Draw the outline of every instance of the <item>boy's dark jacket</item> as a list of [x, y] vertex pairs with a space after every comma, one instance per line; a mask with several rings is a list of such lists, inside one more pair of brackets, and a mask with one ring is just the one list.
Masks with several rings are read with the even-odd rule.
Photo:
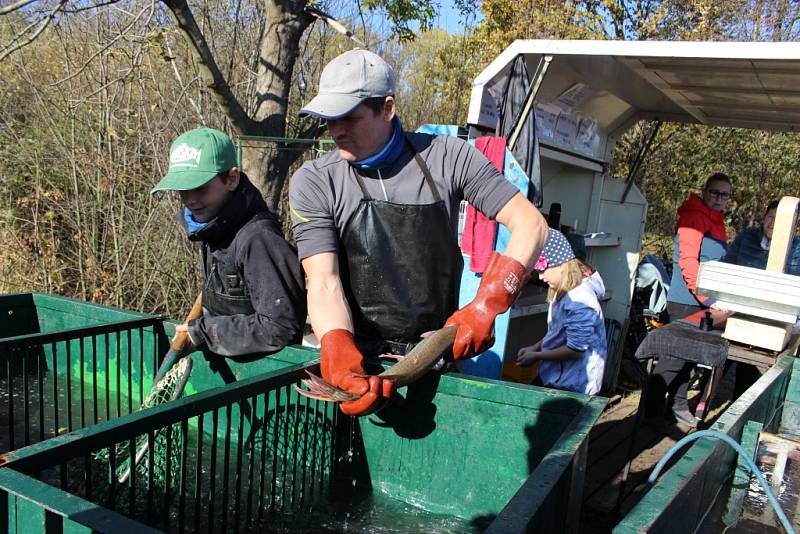
[[287, 345], [300, 342], [306, 317], [306, 304], [303, 275], [295, 249], [284, 239], [278, 219], [267, 207], [260, 193], [242, 172], [239, 185], [217, 216], [202, 229], [189, 235], [190, 240], [200, 242], [203, 279], [203, 317], [189, 323], [189, 332], [192, 338], [201, 345], [205, 344], [210, 351], [223, 356], [240, 356], [258, 353], [273, 353]]

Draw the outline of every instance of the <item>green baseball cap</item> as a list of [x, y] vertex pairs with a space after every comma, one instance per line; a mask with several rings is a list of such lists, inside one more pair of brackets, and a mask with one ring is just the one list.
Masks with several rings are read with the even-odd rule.
[[191, 190], [202, 186], [218, 175], [225, 173], [237, 165], [234, 146], [229, 136], [223, 132], [209, 128], [197, 128], [184, 133], [175, 140], [171, 146], [168, 172], [155, 187], [151, 190], [151, 194], [162, 190]]

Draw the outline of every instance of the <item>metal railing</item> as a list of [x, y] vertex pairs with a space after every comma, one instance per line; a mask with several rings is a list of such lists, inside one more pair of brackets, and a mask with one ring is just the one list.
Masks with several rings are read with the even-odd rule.
[[140, 406], [157, 368], [163, 334], [159, 334], [163, 316], [117, 321], [110, 324], [69, 329], [51, 333], [25, 335], [0, 339], [0, 453], [133, 412]]
[[[299, 396], [292, 386], [305, 377], [305, 368], [318, 372], [318, 365], [306, 364], [251, 378], [92, 426], [6, 455], [6, 468], [61, 488], [64, 499], [76, 496], [101, 506], [102, 513], [115, 512], [151, 527], [176, 532], [253, 531], [275, 526], [279, 522], [293, 521], [330, 497], [336, 464], [346, 461], [346, 442], [353, 435], [336, 429], [350, 418], [340, 418], [335, 405]], [[129, 476], [132, 459], [145, 441], [148, 445], [146, 455]]]

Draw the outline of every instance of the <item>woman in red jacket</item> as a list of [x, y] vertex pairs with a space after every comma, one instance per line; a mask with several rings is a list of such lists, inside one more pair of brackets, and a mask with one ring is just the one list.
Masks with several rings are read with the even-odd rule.
[[[713, 305], [713, 301], [697, 294], [697, 279], [700, 264], [707, 261], [718, 260], [725, 256], [727, 245], [727, 235], [724, 223], [724, 211], [731, 197], [732, 189], [730, 178], [722, 173], [714, 173], [707, 179], [701, 195], [692, 194], [678, 209], [677, 231], [674, 240], [673, 273], [667, 296], [667, 310], [671, 320], [677, 320]], [[654, 372], [652, 399], [656, 403], [663, 402], [665, 387], [673, 398], [672, 413], [677, 421], [692, 427], [696, 426], [697, 420], [688, 408], [687, 397], [688, 385], [693, 364], [677, 359], [664, 357], [659, 359]], [[660, 406], [653, 404], [651, 408], [657, 411]]]

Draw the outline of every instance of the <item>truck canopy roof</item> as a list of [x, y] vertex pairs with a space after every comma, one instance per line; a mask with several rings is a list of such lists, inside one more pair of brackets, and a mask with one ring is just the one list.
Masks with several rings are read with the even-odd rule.
[[591, 117], [597, 124], [601, 136], [619, 134], [639, 119], [658, 119], [662, 121], [795, 132], [800, 129], [800, 43], [726, 42], [702, 42], [517, 40], [497, 57], [474, 81], [468, 117], [469, 124], [493, 128], [496, 117], [491, 117], [488, 89], [504, 77], [519, 54], [523, 55], [532, 78], [542, 57], [551, 56], [552, 60], [535, 102], [552, 102], [577, 83], [590, 88], [589, 95], [574, 108], [575, 113]]

